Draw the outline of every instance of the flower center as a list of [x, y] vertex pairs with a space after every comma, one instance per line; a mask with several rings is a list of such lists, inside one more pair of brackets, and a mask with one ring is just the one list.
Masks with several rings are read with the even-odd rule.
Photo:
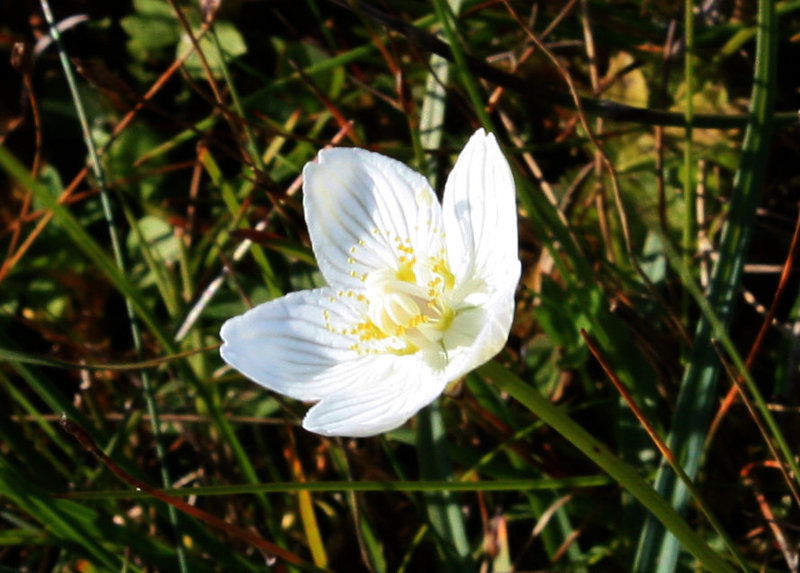
[[445, 260], [432, 258], [422, 264], [414, 258], [400, 259], [400, 269], [381, 269], [370, 272], [365, 279], [366, 292], [365, 296], [368, 303], [367, 317], [369, 322], [387, 338], [395, 338], [400, 344], [389, 349], [393, 352], [405, 354], [441, 346], [444, 333], [456, 317], [449, 296], [454, 280]]

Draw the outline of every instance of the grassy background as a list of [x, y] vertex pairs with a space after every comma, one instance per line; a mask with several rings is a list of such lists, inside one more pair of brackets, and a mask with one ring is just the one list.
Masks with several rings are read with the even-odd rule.
[[[798, 288], [795, 247], [800, 155], [796, 128], [799, 2], [518, 1], [338, 2], [330, 0], [202, 2], [70, 0], [53, 4], [0, 1], [0, 505], [0, 570], [51, 571], [534, 571], [797, 570], [798, 524]], [[372, 439], [331, 440], [298, 429], [305, 407], [264, 390], [222, 365], [215, 349], [223, 320], [284, 293], [320, 284], [303, 217], [298, 175], [317, 150], [329, 144], [366, 147], [405, 161], [429, 177], [439, 191], [458, 151], [480, 125], [498, 134], [518, 183], [523, 274], [512, 337], [496, 361], [466, 377], [462, 387], [400, 429]], [[50, 19], [62, 32], [49, 42]]]

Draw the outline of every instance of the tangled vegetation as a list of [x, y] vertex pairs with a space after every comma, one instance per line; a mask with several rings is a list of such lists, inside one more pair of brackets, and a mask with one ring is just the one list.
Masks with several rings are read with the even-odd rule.
[[[797, 250], [800, 149], [797, 124], [800, 3], [796, 0], [705, 1], [591, 0], [538, 1], [172, 0], [18, 2], [0, 2], [0, 46], [4, 68], [0, 100], [0, 571], [624, 571], [797, 571], [800, 511]], [[481, 127], [495, 134], [511, 164], [517, 188], [522, 275], [509, 342], [496, 359], [465, 377], [403, 427], [370, 439], [325, 438], [299, 427], [307, 406], [263, 389], [225, 365], [218, 355], [221, 323], [259, 303], [322, 284], [304, 220], [301, 171], [326, 146], [363, 147], [397, 159], [427, 176], [438, 194], [468, 136]]]

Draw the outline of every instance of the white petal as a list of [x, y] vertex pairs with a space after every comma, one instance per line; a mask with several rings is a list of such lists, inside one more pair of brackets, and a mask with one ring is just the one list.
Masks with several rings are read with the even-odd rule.
[[310, 291], [296, 292], [258, 306], [225, 322], [220, 333], [224, 343], [220, 350], [223, 359], [249, 378], [269, 389], [299, 400], [318, 400], [349, 386], [354, 380], [353, 372], [358, 370], [364, 358], [352, 350], [353, 337], [334, 333], [357, 323], [357, 318], [352, 309], [337, 298], [334, 289], [323, 288]]
[[437, 254], [442, 242], [441, 208], [426, 179], [401, 163], [376, 153], [358, 149], [331, 149], [320, 151], [317, 163], [308, 163], [303, 170], [304, 209], [313, 247], [320, 270], [330, 285], [361, 291], [365, 274], [377, 269], [399, 268], [399, 257], [408, 255], [403, 249], [412, 248], [425, 254]]
[[331, 436], [360, 437], [371, 436], [397, 428], [442, 393], [447, 383], [441, 371], [435, 373], [422, 359], [420, 354], [406, 356], [384, 355], [371, 356], [369, 362], [353, 374], [358, 377], [350, 387], [327, 397], [310, 409], [303, 422], [304, 428], [315, 433]]
[[505, 289], [490, 292], [482, 305], [460, 310], [445, 335], [444, 342], [449, 359], [444, 378], [452, 382], [491, 359], [505, 346], [514, 317], [514, 295], [520, 272], [520, 265], [518, 261], [507, 270]]
[[514, 294], [521, 273], [518, 253], [516, 195], [511, 171], [493, 135], [479, 129], [467, 143], [447, 181], [443, 203], [443, 216], [448, 254], [456, 286], [455, 298], [460, 301], [457, 315], [445, 336], [444, 342], [450, 360], [445, 374], [451, 382], [487, 361], [500, 351], [506, 342], [514, 316]]
[[464, 282], [470, 277], [476, 277], [498, 286], [499, 272], [518, 263], [516, 196], [514, 183], [510, 168], [497, 143], [493, 134], [486, 134], [481, 128], [472, 136], [460, 155], [446, 183], [443, 201], [443, 216], [449, 261], [457, 283]]
[[373, 435], [396, 428], [441, 394], [447, 382], [443, 370], [431, 367], [421, 354], [400, 356], [393, 354], [359, 354], [351, 349], [354, 338], [341, 332], [357, 323], [359, 319], [358, 302], [347, 297], [342, 301], [333, 288], [323, 288], [310, 291], [296, 292], [258, 306], [224, 324], [221, 331], [223, 342], [220, 352], [225, 361], [254, 381], [267, 388], [298, 400], [321, 401], [308, 412], [303, 424], [308, 430], [323, 434], [355, 437]]

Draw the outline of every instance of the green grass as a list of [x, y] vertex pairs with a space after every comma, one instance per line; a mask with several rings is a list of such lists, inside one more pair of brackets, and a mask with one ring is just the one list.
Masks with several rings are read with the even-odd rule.
[[[800, 2], [718, 3], [718, 12], [699, 13], [701, 2], [496, 2], [227, 2], [205, 23], [197, 2], [134, 0], [128, 3], [84, 2], [89, 19], [61, 26], [61, 39], [34, 56], [29, 13], [47, 5], [16, 5], [0, 22], [0, 46], [8, 62], [17, 40], [27, 49], [0, 87], [0, 415], [0, 571], [258, 571], [274, 571], [680, 571], [791, 570], [798, 540], [796, 337], [792, 329], [798, 303], [794, 243], [800, 151], [796, 145], [798, 92], [789, 80], [797, 51]], [[475, 128], [494, 130], [516, 174], [523, 273], [512, 334], [503, 352], [406, 425], [379, 437], [354, 440], [326, 439], [299, 428], [305, 406], [268, 392], [223, 365], [217, 351], [221, 323], [254, 304], [319, 284], [297, 181], [303, 166], [326, 144], [367, 147], [404, 161], [430, 178], [440, 192], [455, 157]], [[54, 3], [56, 24], [75, 15]], [[743, 393], [729, 407], [723, 399], [737, 386]], [[69, 434], [58, 424], [64, 414], [73, 424]], [[653, 435], [671, 448], [665, 459]]]

